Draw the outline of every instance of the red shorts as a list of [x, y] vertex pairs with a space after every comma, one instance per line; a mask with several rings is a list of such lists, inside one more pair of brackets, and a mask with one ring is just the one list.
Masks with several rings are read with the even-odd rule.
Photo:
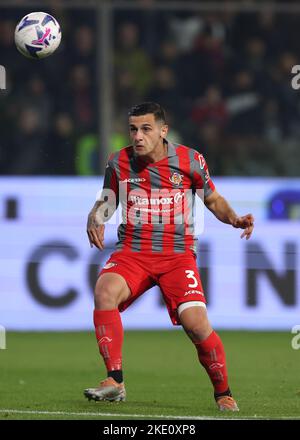
[[126, 280], [127, 284], [131, 291], [130, 297], [124, 302], [119, 305], [119, 310], [122, 312], [135, 300], [146, 291], [155, 285], [159, 286], [168, 309], [169, 315], [173, 324], [180, 325], [177, 309], [180, 304], [191, 301], [197, 301], [206, 302], [199, 273], [196, 262], [196, 257], [192, 254], [182, 254], [162, 255], [148, 254], [121, 250], [113, 253], [101, 271], [100, 275], [107, 273], [116, 273], [122, 276]]

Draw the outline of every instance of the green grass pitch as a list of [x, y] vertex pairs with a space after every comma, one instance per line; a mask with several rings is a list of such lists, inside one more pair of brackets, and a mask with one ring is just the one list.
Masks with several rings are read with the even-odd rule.
[[300, 418], [300, 385], [299, 378], [300, 350], [293, 350], [291, 344], [292, 334], [288, 332], [218, 332], [222, 338], [226, 350], [231, 390], [240, 407], [240, 413], [220, 413], [216, 408], [212, 395], [212, 386], [203, 368], [199, 365], [194, 347], [182, 331], [126, 331], [123, 354], [127, 398], [126, 402], [101, 402], [87, 401], [83, 395], [83, 389], [94, 386], [107, 375], [99, 356], [94, 334], [90, 332], [58, 333], [7, 333], [6, 350], [0, 350], [1, 380], [0, 405], [0, 419], [131, 419], [160, 417], [162, 419], [180, 420], [180, 418], [260, 418], [265, 419]]

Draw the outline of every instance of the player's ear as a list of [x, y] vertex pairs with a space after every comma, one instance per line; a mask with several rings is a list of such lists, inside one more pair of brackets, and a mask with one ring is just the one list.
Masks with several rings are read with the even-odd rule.
[[168, 132], [168, 126], [169, 125], [165, 124], [161, 127], [161, 136], [164, 140], [167, 136]]

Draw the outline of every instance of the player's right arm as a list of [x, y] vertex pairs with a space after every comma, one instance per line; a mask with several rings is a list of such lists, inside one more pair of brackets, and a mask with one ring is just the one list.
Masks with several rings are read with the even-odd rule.
[[103, 188], [100, 196], [96, 201], [88, 216], [87, 225], [87, 233], [91, 248], [94, 244], [98, 249], [103, 250], [104, 246], [104, 235], [105, 227], [104, 223], [110, 219], [117, 208], [119, 201], [118, 181], [115, 169], [111, 160], [109, 160], [105, 172]]

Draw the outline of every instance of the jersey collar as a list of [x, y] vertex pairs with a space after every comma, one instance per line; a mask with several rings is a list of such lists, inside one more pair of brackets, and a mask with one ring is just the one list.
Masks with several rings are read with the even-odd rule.
[[165, 142], [168, 144], [168, 157], [176, 156], [176, 149], [174, 145], [175, 144], [173, 144], [170, 142], [166, 140]]

